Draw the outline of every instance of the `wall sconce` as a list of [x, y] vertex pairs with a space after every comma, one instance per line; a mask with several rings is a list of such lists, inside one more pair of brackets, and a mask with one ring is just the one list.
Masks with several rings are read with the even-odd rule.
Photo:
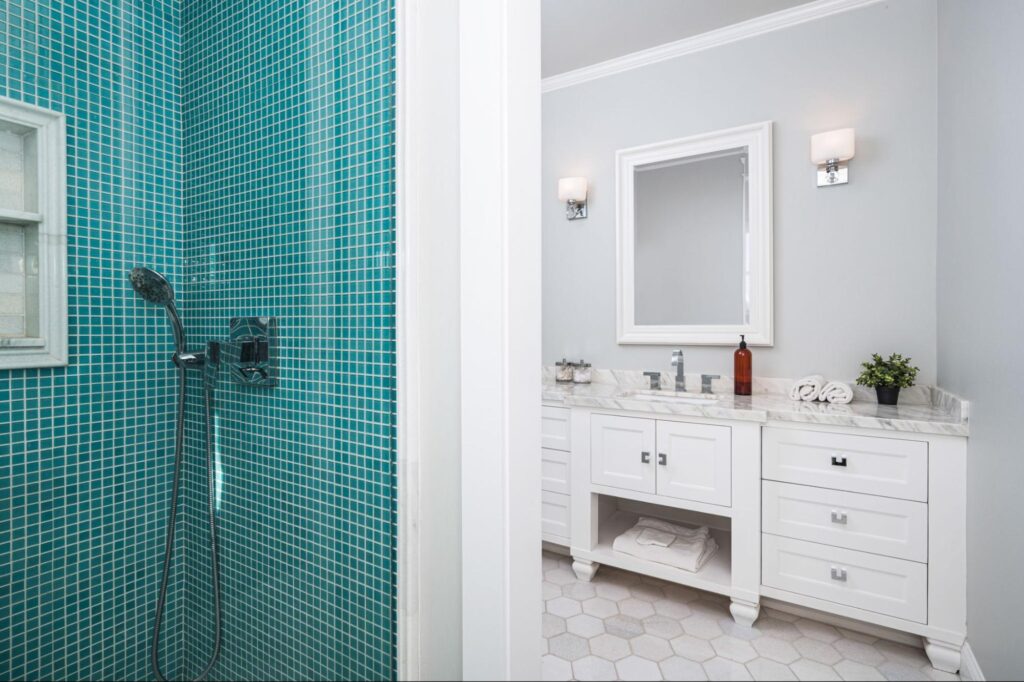
[[844, 163], [855, 156], [855, 132], [853, 128], [847, 128], [813, 135], [811, 139], [811, 161], [818, 165], [817, 178], [817, 187], [824, 187], [848, 183], [848, 166]]
[[587, 197], [588, 183], [586, 177], [568, 177], [559, 179], [558, 188], [558, 196], [560, 201], [566, 202], [566, 216], [567, 220], [587, 219]]

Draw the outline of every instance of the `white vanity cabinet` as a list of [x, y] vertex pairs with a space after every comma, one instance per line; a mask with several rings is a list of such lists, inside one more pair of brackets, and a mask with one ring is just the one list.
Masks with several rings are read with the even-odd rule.
[[571, 516], [570, 492], [571, 486], [571, 435], [570, 431], [571, 409], [551, 406], [542, 406], [542, 445], [541, 452], [542, 490], [541, 499], [542, 539], [553, 544], [568, 546], [570, 542]]

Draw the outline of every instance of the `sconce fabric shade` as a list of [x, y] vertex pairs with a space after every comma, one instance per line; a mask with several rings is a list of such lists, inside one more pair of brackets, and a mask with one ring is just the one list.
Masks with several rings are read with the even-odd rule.
[[568, 177], [559, 179], [558, 188], [558, 197], [560, 201], [567, 202], [576, 202], [581, 203], [586, 201], [588, 185], [586, 177]]
[[855, 157], [855, 132], [853, 128], [847, 128], [813, 135], [811, 139], [811, 159], [813, 163], [820, 165], [832, 160], [845, 161]]

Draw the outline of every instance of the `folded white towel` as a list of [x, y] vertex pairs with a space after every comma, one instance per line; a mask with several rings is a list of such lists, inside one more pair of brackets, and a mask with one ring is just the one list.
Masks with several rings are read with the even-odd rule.
[[[613, 550], [646, 560], [671, 566], [693, 572], [699, 571], [718, 548], [716, 541], [710, 536], [707, 527], [695, 528], [679, 526], [655, 519], [641, 518], [635, 526], [615, 539], [613, 546]], [[663, 545], [664, 535], [670, 535], [673, 539], [669, 545]], [[675, 528], [681, 530], [682, 534], [672, 533], [665, 528]], [[659, 542], [652, 542], [655, 538]]]
[[821, 390], [818, 397], [819, 400], [835, 404], [849, 404], [853, 399], [854, 394], [851, 386], [843, 382], [833, 381], [829, 381]]
[[677, 540], [678, 536], [672, 533], [667, 532], [650, 528], [643, 528], [637, 539], [638, 544], [646, 546], [655, 545], [662, 547], [669, 547]]
[[794, 400], [813, 401], [817, 399], [822, 389], [827, 383], [824, 377], [820, 375], [809, 375], [795, 382], [790, 391], [790, 398]]

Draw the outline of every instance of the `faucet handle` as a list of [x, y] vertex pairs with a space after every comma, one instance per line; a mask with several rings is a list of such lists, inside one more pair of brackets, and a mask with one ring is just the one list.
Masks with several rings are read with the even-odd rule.
[[648, 377], [650, 381], [650, 388], [653, 390], [660, 390], [660, 383], [661, 371], [647, 371], [643, 372], [644, 376]]
[[702, 394], [709, 394], [713, 393], [712, 388], [712, 381], [716, 379], [721, 379], [720, 375], [714, 375], [702, 374], [701, 376]]
[[678, 366], [683, 359], [683, 351], [680, 349], [676, 349], [672, 351], [672, 366]]

